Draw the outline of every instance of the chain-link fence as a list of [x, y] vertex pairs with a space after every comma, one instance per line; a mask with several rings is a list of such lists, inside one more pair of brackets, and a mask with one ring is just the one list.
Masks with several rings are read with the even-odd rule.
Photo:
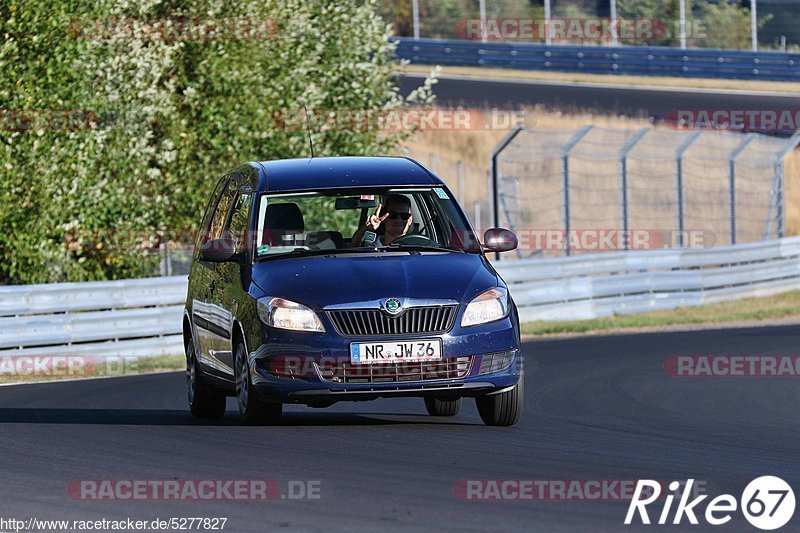
[[800, 142], [800, 134], [787, 140], [756, 134], [703, 131], [673, 131], [650, 128], [622, 130], [586, 126], [577, 130], [514, 130], [500, 145], [493, 158], [492, 173], [495, 184], [494, 224], [515, 229], [521, 240], [515, 257], [555, 256], [608, 250], [714, 246], [751, 242], [784, 236], [786, 232], [785, 159]]
[[[552, 21], [549, 29], [552, 44], [678, 46], [705, 48], [750, 49], [752, 45], [750, 3], [706, 0], [685, 0], [683, 38], [681, 39], [681, 11], [679, 2], [644, 2], [637, 0], [551, 0], [547, 11], [544, 0], [530, 2], [515, 0], [412, 0], [402, 2], [383, 0], [378, 4], [381, 13], [398, 37], [481, 40], [480, 19], [485, 21], [484, 30], [489, 41], [546, 42], [543, 27], [545, 19]], [[756, 0], [757, 41], [759, 49], [800, 50], [799, 0]], [[612, 20], [617, 21], [613, 37], [610, 29]]]

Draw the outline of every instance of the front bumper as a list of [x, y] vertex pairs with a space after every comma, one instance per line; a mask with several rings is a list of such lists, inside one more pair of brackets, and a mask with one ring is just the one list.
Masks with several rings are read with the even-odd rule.
[[[317, 405], [324, 406], [340, 401], [363, 401], [384, 397], [435, 396], [445, 398], [486, 395], [499, 392], [514, 386], [520, 379], [522, 363], [516, 326], [510, 316], [492, 323], [465, 328], [455, 327], [447, 334], [435, 335], [411, 335], [407, 339], [442, 338], [442, 363], [438, 365], [449, 369], [443, 372], [427, 371], [432, 367], [415, 368], [399, 378], [387, 377], [385, 365], [379, 365], [384, 371], [379, 378], [374, 378], [369, 365], [350, 366], [350, 342], [373, 342], [383, 340], [374, 338], [343, 338], [330, 329], [325, 333], [305, 333], [265, 328], [262, 345], [250, 354], [250, 371], [253, 388], [263, 401]], [[361, 368], [362, 374], [351, 380], [340, 380], [341, 373], [331, 372], [330, 368], [346, 366], [349, 370]], [[507, 364], [491, 367], [484, 360], [488, 355], [506, 353]]]

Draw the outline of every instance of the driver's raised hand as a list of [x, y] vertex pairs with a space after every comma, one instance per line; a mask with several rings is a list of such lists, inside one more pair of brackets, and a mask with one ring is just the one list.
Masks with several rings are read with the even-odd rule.
[[389, 215], [389, 213], [387, 213], [382, 216], [380, 215], [382, 207], [382, 205], [378, 204], [376, 212], [369, 217], [367, 223], [367, 227], [372, 229], [373, 231], [377, 230], [380, 225]]

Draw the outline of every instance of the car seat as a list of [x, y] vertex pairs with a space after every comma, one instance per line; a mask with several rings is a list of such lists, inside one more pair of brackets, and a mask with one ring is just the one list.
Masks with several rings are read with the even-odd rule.
[[[267, 207], [264, 220], [264, 228], [262, 236], [262, 243], [272, 246], [292, 245], [296, 244], [296, 235], [304, 233], [304, 221], [302, 213], [299, 207], [296, 203], [282, 203], [280, 204], [269, 204]], [[287, 243], [284, 239], [287, 236], [292, 236], [291, 242]]]

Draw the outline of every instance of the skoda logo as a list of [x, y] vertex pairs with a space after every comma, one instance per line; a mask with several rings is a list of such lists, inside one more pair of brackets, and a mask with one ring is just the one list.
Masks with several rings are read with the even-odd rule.
[[402, 304], [399, 299], [395, 298], [390, 298], [385, 301], [384, 306], [385, 310], [390, 314], [395, 315], [400, 312]]

